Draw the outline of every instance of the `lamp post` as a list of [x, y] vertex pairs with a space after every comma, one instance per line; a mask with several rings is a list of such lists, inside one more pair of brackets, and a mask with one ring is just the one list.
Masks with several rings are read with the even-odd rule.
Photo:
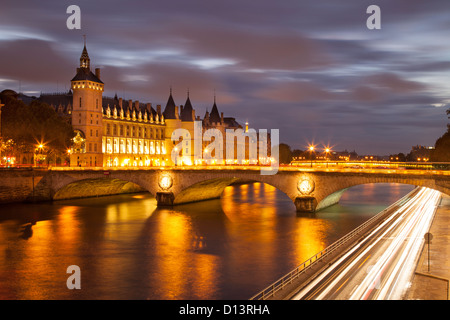
[[68, 165], [70, 167], [71, 156], [72, 150], [70, 148], [67, 150], [68, 158], [69, 158]]
[[42, 160], [42, 156], [44, 145], [41, 143], [37, 145], [35, 151], [35, 166], [40, 166], [40, 161]]
[[326, 155], [326, 166], [328, 169], [328, 153], [330, 152], [330, 148], [327, 147], [325, 150], [325, 155], [326, 153], [325, 157]]
[[314, 146], [310, 146], [309, 148], [311, 155], [311, 169], [313, 165], [313, 161], [312, 156], [314, 150]]

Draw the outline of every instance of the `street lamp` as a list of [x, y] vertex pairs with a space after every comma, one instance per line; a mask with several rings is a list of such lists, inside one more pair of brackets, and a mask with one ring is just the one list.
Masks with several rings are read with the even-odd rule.
[[313, 165], [312, 153], [314, 152], [314, 146], [311, 145], [309, 148], [311, 155], [311, 169]]
[[44, 145], [42, 143], [38, 143], [40, 144], [36, 145], [35, 153], [34, 158], [35, 156], [35, 166], [39, 164], [40, 166], [40, 162], [43, 158], [43, 151]]
[[329, 154], [331, 150], [329, 150], [331, 149], [327, 147], [325, 150], [326, 156], [326, 166], [328, 169], [328, 152]]

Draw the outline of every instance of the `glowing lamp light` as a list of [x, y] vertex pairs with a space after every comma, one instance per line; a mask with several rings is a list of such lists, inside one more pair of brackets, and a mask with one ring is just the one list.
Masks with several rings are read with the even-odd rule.
[[300, 192], [301, 193], [305, 195], [311, 194], [314, 189], [314, 181], [311, 180], [307, 178], [302, 178], [304, 179], [299, 180], [297, 187]]
[[171, 176], [167, 175], [163, 175], [160, 179], [159, 181], [159, 185], [161, 189], [165, 190], [169, 190], [172, 186], [173, 184], [173, 180]]

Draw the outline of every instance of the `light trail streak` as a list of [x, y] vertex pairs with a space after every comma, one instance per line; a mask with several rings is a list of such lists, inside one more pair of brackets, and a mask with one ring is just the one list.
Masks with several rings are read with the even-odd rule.
[[[401, 299], [417, 261], [423, 241], [423, 236], [429, 228], [441, 194], [437, 191], [425, 188], [421, 189], [364, 238], [361, 242], [352, 248], [292, 298], [296, 300], [305, 298], [326, 299], [332, 295], [336, 298], [347, 299]], [[366, 263], [371, 269], [367, 272], [360, 267]], [[344, 283], [340, 282], [347, 277]], [[352, 292], [348, 293], [351, 286]]]
[[[434, 210], [440, 197], [440, 193], [436, 191], [428, 189], [424, 189], [418, 196], [413, 205], [409, 207], [405, 214], [410, 213], [406, 218], [404, 225], [392, 241], [388, 248], [382, 254], [367, 276], [350, 298], [351, 299], [369, 299], [370, 295], [374, 289], [380, 290], [374, 294], [375, 298], [379, 300], [392, 299], [401, 299], [401, 294], [404, 290], [393, 290], [393, 287], [399, 288], [400, 287], [404, 288], [403, 284], [411, 275], [411, 270], [418, 255], [420, 247], [417, 243], [422, 243], [423, 235], [430, 225]], [[399, 270], [407, 270], [402, 274]], [[388, 273], [390, 267], [393, 270]], [[413, 245], [416, 250], [412, 251]]]

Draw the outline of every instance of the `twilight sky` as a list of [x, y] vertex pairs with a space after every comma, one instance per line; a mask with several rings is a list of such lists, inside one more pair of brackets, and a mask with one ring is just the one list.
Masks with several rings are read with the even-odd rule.
[[[450, 105], [450, 1], [446, 0], [314, 0], [251, 0], [77, 1], [59, 1], [3, 0], [0, 15], [0, 91], [9, 88], [29, 95], [68, 90], [83, 48], [83, 34], [87, 35], [87, 47], [91, 60], [91, 68], [100, 67], [102, 80], [105, 84], [105, 96], [115, 96], [165, 106], [171, 86], [177, 105], [185, 103], [188, 89], [196, 114], [203, 118], [206, 110], [211, 110], [215, 91], [219, 111], [257, 129], [280, 129], [280, 141], [287, 143], [293, 148], [305, 149], [311, 141], [320, 148], [328, 144], [338, 151], [346, 149], [364, 154], [408, 153], [414, 144], [430, 146], [446, 131], [447, 118], [445, 111]], [[66, 8], [73, 3], [81, 7], [81, 30], [68, 30]], [[381, 7], [381, 30], [369, 30], [366, 25], [368, 6], [373, 4]]]

